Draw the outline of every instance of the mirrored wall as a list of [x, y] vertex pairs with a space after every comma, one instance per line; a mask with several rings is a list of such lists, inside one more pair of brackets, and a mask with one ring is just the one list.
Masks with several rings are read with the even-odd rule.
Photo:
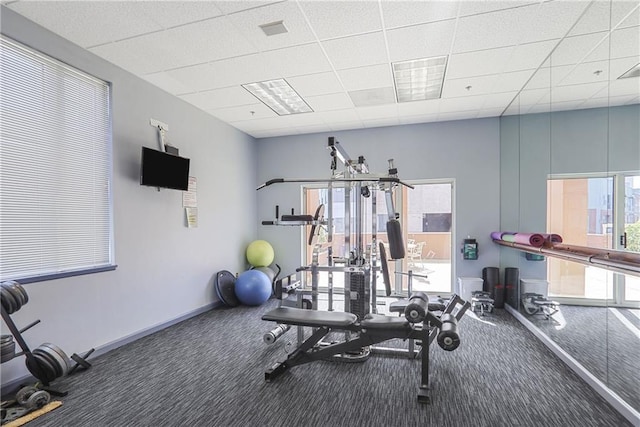
[[[596, 1], [585, 4], [584, 14], [536, 72], [501, 119], [501, 229], [505, 231], [556, 233], [568, 244], [640, 253], [640, 77], [623, 77], [640, 63], [640, 3], [633, 1]], [[636, 411], [640, 409], [640, 277], [552, 257], [534, 256], [511, 248], [501, 247], [501, 268], [518, 268], [520, 293], [510, 293], [507, 302], [590, 373]]]

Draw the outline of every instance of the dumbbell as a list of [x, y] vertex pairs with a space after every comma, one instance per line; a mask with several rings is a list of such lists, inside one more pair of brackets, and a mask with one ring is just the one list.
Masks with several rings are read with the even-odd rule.
[[424, 321], [426, 318], [428, 311], [429, 298], [427, 294], [423, 292], [414, 292], [409, 299], [409, 301], [404, 311], [405, 317], [410, 323], [418, 323]]
[[447, 351], [452, 351], [456, 349], [460, 344], [460, 338], [457, 329], [457, 320], [455, 316], [449, 313], [444, 313], [441, 317], [442, 326], [440, 327], [440, 331], [437, 336], [437, 341], [441, 348]]
[[271, 344], [275, 343], [277, 339], [283, 335], [290, 329], [290, 325], [284, 324], [278, 324], [277, 326], [263, 336], [263, 339], [266, 344]]
[[30, 410], [38, 409], [46, 405], [50, 400], [50, 394], [46, 391], [40, 390], [33, 386], [28, 386], [20, 389], [16, 394], [16, 401], [22, 406]]

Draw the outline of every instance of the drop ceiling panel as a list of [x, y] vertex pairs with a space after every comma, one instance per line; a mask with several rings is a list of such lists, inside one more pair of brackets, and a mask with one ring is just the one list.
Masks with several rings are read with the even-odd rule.
[[331, 63], [336, 70], [352, 68], [364, 66], [389, 63], [388, 62], [384, 37], [382, 32], [373, 33], [330, 40], [321, 43]]
[[[600, 43], [607, 38], [608, 32], [599, 32], [578, 36], [569, 37], [562, 40], [551, 56], [551, 61], [554, 66], [565, 65], [572, 65], [578, 63], [589, 55], [601, 55], [595, 52], [600, 51]], [[597, 58], [594, 60], [605, 59], [603, 58]], [[603, 46], [608, 43], [602, 43]], [[608, 58], [608, 50], [607, 55]]]
[[640, 55], [640, 26], [631, 27], [614, 31], [611, 36], [610, 58], [621, 58], [634, 55]]
[[162, 29], [161, 25], [145, 14], [140, 4], [133, 2], [85, 2], [73, 1], [63, 2], [41, 1], [19, 1], [6, 6], [35, 22], [71, 41], [85, 48]]
[[180, 96], [180, 98], [206, 111], [223, 108], [255, 104], [257, 100], [253, 95], [240, 86], [235, 86], [221, 89], [217, 89]]
[[331, 94], [305, 97], [305, 100], [310, 107], [315, 111], [325, 111], [341, 109], [352, 108], [353, 104], [349, 96], [343, 92]]
[[[314, 35], [296, 3], [292, 2], [284, 2], [265, 7], [261, 7], [230, 15], [228, 18], [246, 37], [252, 44], [262, 51], [303, 44], [315, 41]], [[288, 32], [267, 37], [259, 25], [282, 21]]]
[[303, 45], [274, 50], [262, 53], [261, 63], [253, 64], [256, 68], [267, 71], [275, 75], [283, 77], [295, 76], [330, 71], [331, 68], [318, 43]]
[[364, 126], [361, 121], [355, 121], [351, 122], [343, 122], [332, 124], [329, 125], [331, 130], [334, 131], [350, 130], [355, 129], [360, 129], [364, 128]]
[[474, 119], [478, 113], [475, 109], [471, 111], [449, 112], [438, 113], [438, 121], [448, 121], [459, 120]]
[[385, 1], [381, 2], [384, 19], [384, 24], [387, 29], [437, 21], [456, 18], [459, 5], [460, 2], [451, 0], [449, 1], [419, 1], [405, 0], [403, 1]]
[[250, 105], [224, 108], [208, 111], [213, 115], [224, 121], [231, 122], [249, 120], [254, 121], [259, 125], [259, 120], [276, 117], [278, 115], [265, 105], [260, 103]]
[[359, 122], [359, 117], [355, 109], [349, 108], [350, 109], [337, 110], [321, 112], [318, 112], [317, 115], [321, 120], [327, 124], [332, 125], [337, 123], [350, 122]]
[[213, 1], [212, 3], [216, 5], [224, 14], [232, 14], [240, 11], [264, 7], [269, 7], [274, 4], [279, 3], [284, 0], [259, 0], [255, 1], [251, 0], [236, 0], [232, 1], [226, 0], [219, 1]]
[[433, 115], [438, 113], [440, 106], [441, 99], [434, 100], [430, 100], [409, 102], [398, 103], [397, 108], [398, 114], [402, 116], [407, 115], [411, 116], [424, 115]]
[[500, 74], [497, 78], [491, 92], [498, 92], [496, 93], [505, 92], [519, 90], [525, 86], [527, 82], [534, 74], [535, 70], [524, 70], [522, 71], [512, 72]]
[[560, 39], [554, 39], [541, 42], [522, 44], [513, 48], [511, 56], [507, 62], [504, 71], [517, 71], [537, 68], [541, 65], [558, 43]]
[[482, 106], [483, 109], [489, 109], [506, 108], [517, 95], [519, 93], [516, 91], [510, 91], [512, 92], [497, 93], [489, 94], [484, 96], [485, 100], [484, 104]]
[[630, 20], [632, 23], [639, 4], [635, 1], [628, 1], [615, 1], [611, 4], [607, 1], [593, 1], [590, 5], [582, 19], [574, 26], [569, 35], [575, 35], [606, 31], [610, 30], [623, 22], [626, 22], [625, 17], [629, 16]]
[[348, 92], [354, 106], [357, 107], [372, 106], [376, 105], [391, 104], [395, 105], [395, 93], [392, 87], [382, 87], [380, 88], [367, 89]]
[[446, 74], [450, 79], [485, 75], [498, 74], [502, 72], [506, 66], [512, 53], [513, 47], [502, 48], [452, 55], [449, 59]]
[[503, 47], [518, 43], [522, 34], [522, 29], [527, 28], [527, 21], [535, 18], [538, 12], [539, 5], [534, 5], [509, 9], [483, 14], [460, 18], [453, 49], [453, 53], [458, 53]]
[[368, 1], [302, 1], [298, 3], [307, 17], [317, 36], [320, 40], [381, 30], [382, 28], [378, 2]]
[[528, 6], [529, 15], [522, 21], [520, 30], [521, 34], [519, 42], [524, 43], [548, 39], [553, 39], [564, 37], [569, 31], [573, 25], [590, 4], [586, 1], [548, 1], [540, 3], [540, 6]]
[[164, 72], [158, 72], [160, 73], [148, 74], [142, 77], [149, 82], [174, 95], [184, 94], [186, 93], [193, 92], [193, 88], [186, 85]]
[[564, 78], [558, 83], [561, 85], [571, 85], [607, 81], [609, 74], [608, 61], [596, 61], [598, 62], [583, 63], [578, 65]]
[[219, 87], [230, 86], [232, 82], [228, 81], [220, 80], [220, 74], [216, 73], [211, 64], [207, 63], [204, 64], [176, 69], [170, 71], [151, 74], [148, 76], [153, 76], [156, 74], [166, 74], [171, 79], [183, 86], [190, 88], [190, 90], [182, 93], [187, 93], [208, 90]]
[[[465, 96], [478, 95], [489, 93], [493, 88], [496, 83], [496, 79], [500, 75], [496, 74], [491, 74], [493, 75], [455, 79], [449, 79], [445, 80], [442, 95], [443, 98], [449, 98]], [[468, 89], [466, 88], [472, 86]]]
[[627, 79], [615, 80], [609, 83], [609, 87], [602, 90], [598, 95], [601, 96], [606, 96], [608, 90], [608, 96], [614, 97], [627, 95], [640, 95], [640, 85], [637, 78], [631, 78]]
[[[224, 13], [217, 7], [215, 3], [207, 1], [200, 2], [184, 1], [167, 1], [159, 7], [156, 1], [136, 1], [138, 2], [127, 2], [133, 4], [137, 7], [142, 9], [142, 12], [165, 29], [193, 22], [200, 21], [220, 16]], [[105, 2], [112, 4], [118, 2]]]
[[504, 1], [485, 0], [481, 1], [460, 1], [460, 10], [459, 15], [464, 16], [488, 13], [500, 10], [516, 8], [539, 3], [539, 0], [522, 0], [518, 1], [508, 0]]
[[375, 120], [393, 117], [395, 118], [397, 115], [397, 104], [390, 104], [388, 105], [380, 105], [376, 106], [360, 107], [356, 109], [357, 114], [363, 121], [368, 120]]
[[265, 66], [262, 54], [253, 54], [209, 63], [210, 69], [206, 71], [211, 74], [206, 78], [213, 85], [207, 89], [218, 88], [234, 85], [238, 85], [255, 82], [273, 79], [282, 77], [278, 70], [273, 70], [269, 69]]
[[389, 55], [391, 62], [423, 58], [436, 56], [449, 55], [455, 28], [456, 20], [448, 20], [437, 22], [390, 30], [386, 32], [389, 49]]
[[422, 115], [400, 116], [399, 119], [400, 124], [415, 124], [433, 122], [437, 121], [438, 114], [426, 114]]
[[344, 90], [340, 82], [335, 73], [331, 72], [324, 72], [326, 73], [308, 74], [310, 75], [296, 76], [287, 78], [288, 82], [300, 96], [304, 97], [336, 93]]
[[390, 68], [389, 64], [379, 65], [355, 68], [345, 70], [341, 70], [337, 72], [344, 86], [347, 91], [359, 90], [376, 88], [389, 86], [393, 84]]
[[556, 102], [575, 101], [585, 100], [585, 97], [589, 98], [607, 86], [607, 82], [598, 82], [580, 85], [560, 86], [556, 87], [551, 90], [551, 101], [555, 104]]
[[368, 128], [383, 127], [392, 126], [396, 126], [400, 124], [398, 118], [394, 116], [395, 117], [388, 117], [376, 119], [368, 120], [363, 120], [364, 126]]
[[482, 108], [486, 99], [486, 95], [478, 95], [476, 96], [471, 96], [456, 98], [442, 99], [440, 103], [440, 113], [446, 113], [450, 112], [463, 111], [478, 110]]

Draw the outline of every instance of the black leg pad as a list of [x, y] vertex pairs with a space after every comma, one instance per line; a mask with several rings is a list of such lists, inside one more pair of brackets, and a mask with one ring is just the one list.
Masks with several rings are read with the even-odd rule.
[[397, 219], [393, 219], [388, 221], [386, 226], [389, 243], [390, 257], [393, 259], [403, 259], [405, 256], [405, 247], [403, 241], [402, 232], [400, 223]]

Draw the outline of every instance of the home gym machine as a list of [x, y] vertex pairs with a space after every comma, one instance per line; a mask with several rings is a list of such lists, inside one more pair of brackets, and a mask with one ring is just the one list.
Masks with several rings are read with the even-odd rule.
[[[276, 322], [277, 326], [265, 335], [265, 342], [273, 343], [294, 326], [298, 326], [298, 347], [282, 362], [275, 365], [265, 373], [266, 380], [271, 381], [291, 367], [319, 360], [365, 361], [373, 352], [404, 354], [413, 358], [421, 355], [422, 376], [418, 397], [420, 402], [429, 403], [428, 381], [429, 344], [437, 337], [439, 345], [447, 351], [454, 350], [460, 343], [456, 325], [470, 305], [454, 294], [448, 301], [431, 301], [425, 293], [408, 294], [409, 298], [391, 303], [389, 311], [395, 315], [387, 316], [377, 313], [377, 272], [383, 273], [387, 297], [391, 295], [386, 253], [387, 246], [392, 260], [404, 259], [405, 251], [400, 223], [393, 204], [393, 191], [399, 186], [414, 187], [399, 180], [392, 158], [386, 174], [372, 174], [363, 156], [353, 161], [335, 138], [330, 137], [328, 143], [331, 159], [331, 177], [327, 179], [273, 179], [259, 186], [258, 190], [275, 184], [288, 183], [322, 183], [327, 185], [327, 207], [319, 206], [314, 215], [280, 215], [276, 205], [276, 220], [262, 222], [263, 225], [281, 225], [312, 226], [307, 243], [313, 247], [311, 264], [299, 267], [296, 272], [311, 276], [311, 310], [303, 308], [299, 302], [304, 299], [299, 296], [297, 304], [283, 304], [281, 288], [283, 282], [278, 280], [276, 295], [280, 300], [279, 307], [263, 315], [263, 320]], [[344, 195], [344, 239], [340, 241], [334, 237], [333, 188], [342, 188]], [[377, 241], [377, 191], [383, 192], [386, 203], [386, 221], [387, 243]], [[334, 274], [344, 274], [344, 311], [336, 312], [333, 308], [333, 286]], [[327, 273], [328, 311], [318, 311], [319, 273]], [[380, 348], [375, 345], [394, 338], [409, 340], [410, 348]], [[368, 197], [371, 202], [371, 235], [368, 243], [364, 231], [365, 216], [364, 202]], [[317, 235], [320, 229], [326, 230], [326, 242], [318, 242]], [[396, 272], [396, 276], [409, 275], [409, 288], [415, 273]], [[319, 261], [321, 253], [327, 255], [327, 265], [321, 265]], [[312, 335], [305, 339], [304, 327], [312, 328]], [[304, 286], [295, 292], [309, 294], [308, 287]], [[421, 346], [421, 350], [413, 350], [414, 342]], [[339, 341], [334, 338], [344, 334], [344, 339]], [[338, 163], [344, 165], [343, 170], [338, 170]]]

